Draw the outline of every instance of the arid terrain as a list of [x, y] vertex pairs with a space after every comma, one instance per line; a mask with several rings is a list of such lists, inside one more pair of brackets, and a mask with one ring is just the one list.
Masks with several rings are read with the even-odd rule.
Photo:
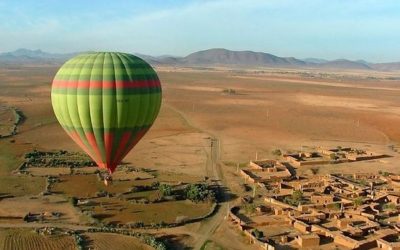
[[[159, 67], [156, 70], [162, 83], [163, 91], [163, 101], [161, 111], [153, 127], [124, 160], [124, 164], [140, 169], [147, 169], [158, 173], [148, 178], [144, 170], [133, 173], [115, 172], [116, 183], [105, 191], [121, 194], [133, 185], [151, 185], [152, 178], [161, 183], [169, 183], [178, 187], [183, 183], [207, 182], [223, 186], [224, 191], [213, 214], [205, 219], [169, 228], [140, 228], [135, 230], [152, 234], [164, 241], [172, 249], [258, 249], [225, 218], [229, 210], [246, 192], [240, 187], [244, 180], [237, 172], [236, 166], [242, 168], [252, 159], [281, 159], [272, 151], [297, 152], [320, 146], [332, 148], [342, 145], [370, 150], [390, 157], [359, 162], [322, 165], [317, 166], [319, 174], [344, 174], [385, 172], [399, 174], [400, 116], [400, 89], [399, 72], [389, 72], [366, 70], [339, 71], [315, 69], [222, 68]], [[50, 97], [51, 82], [58, 66], [33, 65], [29, 66], [4, 66], [0, 68], [0, 134], [13, 124], [14, 117], [6, 108], [15, 107], [23, 113], [24, 119], [18, 124], [17, 135], [0, 139], [0, 240], [0, 249], [14, 249], [11, 244], [16, 244], [23, 249], [51, 249], [58, 248], [73, 249], [75, 235], [66, 233], [61, 236], [52, 236], [32, 233], [32, 228], [54, 227], [66, 230], [88, 230], [90, 221], [83, 214], [84, 209], [103, 216], [100, 222], [105, 224], [115, 221], [125, 224], [139, 220], [147, 224], [159, 222], [173, 223], [180, 216], [197, 217], [207, 214], [212, 206], [210, 203], [195, 203], [188, 200], [150, 204], [129, 204], [119, 197], [114, 197], [111, 203], [107, 197], [95, 197], [95, 205], [86, 208], [72, 206], [67, 200], [72, 197], [85, 199], [104, 189], [92, 169], [78, 169], [72, 174], [65, 169], [28, 168], [28, 174], [19, 174], [15, 171], [24, 161], [24, 155], [32, 150], [81, 152], [79, 148], [64, 132], [53, 114]], [[151, 249], [140, 240], [120, 234], [112, 238], [108, 232], [85, 232], [81, 234], [88, 242], [86, 248], [109, 249], [113, 245], [121, 249], [129, 249], [133, 245], [137, 245], [135, 249]], [[17, 219], [28, 213], [40, 213], [48, 210], [61, 212], [64, 217], [61, 221], [27, 222]], [[61, 179], [51, 187], [52, 196], [43, 196], [50, 175]], [[310, 175], [313, 167], [305, 166], [296, 169], [298, 175]], [[157, 194], [154, 190], [146, 193], [145, 199]], [[83, 175], [78, 172], [90, 171], [88, 175]]]

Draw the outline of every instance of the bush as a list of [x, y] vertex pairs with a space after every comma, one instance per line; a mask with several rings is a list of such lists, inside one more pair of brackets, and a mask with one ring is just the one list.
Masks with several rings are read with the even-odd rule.
[[211, 200], [215, 199], [215, 195], [213, 191], [209, 190], [208, 185], [206, 184], [190, 184], [186, 187], [185, 192], [186, 199], [188, 199], [195, 202], [203, 201], [208, 199]]
[[364, 203], [364, 199], [361, 197], [357, 197], [353, 202], [356, 207], [360, 206]]
[[154, 181], [151, 185], [151, 188], [154, 189], [159, 189], [157, 188], [161, 185], [160, 184], [157, 180], [155, 183]]
[[71, 205], [76, 206], [78, 202], [78, 199], [75, 197], [70, 197], [70, 199], [69, 200]]
[[302, 200], [303, 198], [303, 193], [301, 191], [297, 190], [293, 192], [292, 197], [294, 200]]
[[259, 239], [263, 238], [264, 234], [263, 236], [263, 232], [258, 230], [259, 229], [254, 229], [253, 231], [252, 229], [252, 234], [258, 239]]
[[384, 210], [396, 210], [397, 207], [396, 206], [394, 203], [388, 203], [383, 205]]
[[272, 154], [277, 156], [281, 156], [282, 154], [281, 150], [280, 149], [276, 149], [272, 151]]
[[333, 153], [329, 155], [330, 159], [333, 160], [337, 160], [338, 158], [338, 156], [334, 153]]
[[245, 204], [244, 207], [245, 212], [247, 215], [251, 215], [255, 213], [256, 211], [256, 205], [254, 204]]
[[296, 190], [296, 192], [295, 190], [291, 196], [286, 196], [283, 201], [288, 204], [294, 206], [298, 206], [303, 200], [303, 193], [300, 191]]
[[159, 191], [162, 196], [168, 196], [172, 195], [172, 186], [167, 184], [160, 184], [158, 188]]

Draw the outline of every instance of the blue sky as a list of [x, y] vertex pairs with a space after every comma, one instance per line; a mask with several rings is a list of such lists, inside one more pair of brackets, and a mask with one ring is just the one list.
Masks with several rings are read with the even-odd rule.
[[202, 0], [181, 0], [105, 1], [83, 0], [78, 1], [34, 0], [0, 0], [0, 52], [10, 51], [19, 48], [40, 49], [51, 52], [70, 52], [92, 50], [135, 52], [153, 55], [174, 55], [183, 56], [195, 51], [211, 48], [225, 48], [235, 50], [249, 50], [266, 52], [281, 56], [293, 56], [298, 58], [313, 57], [332, 59], [342, 58], [355, 59], [364, 59], [375, 62], [400, 61], [400, 1], [396, 0], [219, 0], [212, 1]]

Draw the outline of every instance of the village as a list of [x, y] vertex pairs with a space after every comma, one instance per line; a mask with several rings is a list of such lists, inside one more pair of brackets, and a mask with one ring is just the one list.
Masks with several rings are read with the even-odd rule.
[[320, 174], [315, 170], [313, 174], [297, 176], [296, 169], [309, 165], [339, 164], [346, 162], [353, 164], [359, 161], [375, 160], [389, 156], [376, 153], [366, 150], [342, 147], [338, 147], [333, 149], [319, 148], [315, 151], [286, 154], [281, 155], [282, 160], [251, 160], [247, 166], [236, 170], [244, 180], [244, 186], [249, 190], [249, 194], [241, 197], [241, 202], [230, 207], [227, 217], [235, 226], [247, 236], [250, 243], [258, 245], [260, 249], [385, 249], [400, 249], [400, 176], [390, 172], [342, 174], [344, 173]]

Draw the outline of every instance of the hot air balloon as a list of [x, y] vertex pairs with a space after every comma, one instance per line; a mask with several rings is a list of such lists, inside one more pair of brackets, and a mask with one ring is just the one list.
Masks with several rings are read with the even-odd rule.
[[66, 132], [97, 164], [101, 168], [106, 168], [111, 175], [122, 160], [147, 132], [156, 118], [160, 109], [162, 93], [159, 78], [151, 66], [143, 60], [133, 55], [114, 52], [96, 52], [81, 54], [67, 61], [58, 71], [53, 80], [51, 93], [52, 105], [57, 119]]

